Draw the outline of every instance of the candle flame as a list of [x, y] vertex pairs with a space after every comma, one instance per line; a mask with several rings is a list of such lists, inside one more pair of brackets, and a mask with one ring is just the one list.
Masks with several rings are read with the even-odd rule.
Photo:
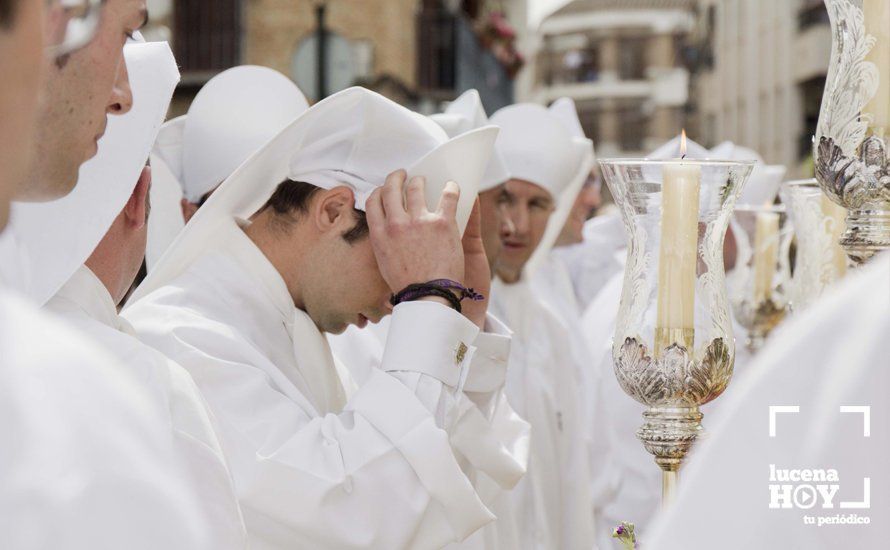
[[685, 159], [687, 148], [687, 139], [684, 127], [681, 132], [680, 151], [681, 159]]

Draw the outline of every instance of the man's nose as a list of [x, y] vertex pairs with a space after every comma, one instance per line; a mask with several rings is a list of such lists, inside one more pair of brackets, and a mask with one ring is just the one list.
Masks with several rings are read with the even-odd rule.
[[500, 234], [505, 237], [511, 236], [516, 233], [516, 228], [509, 210], [505, 205], [502, 205], [499, 211], [501, 224], [500, 225]]
[[106, 111], [110, 115], [121, 115], [125, 114], [131, 110], [133, 103], [132, 91], [130, 86], [126, 64], [122, 57]]
[[508, 217], [512, 230], [511, 234], [523, 235], [529, 232], [529, 213], [527, 207], [519, 206], [519, 207], [511, 209]]

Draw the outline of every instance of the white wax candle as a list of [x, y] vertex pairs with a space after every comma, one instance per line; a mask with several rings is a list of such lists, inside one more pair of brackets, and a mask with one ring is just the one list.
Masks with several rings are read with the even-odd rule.
[[756, 214], [755, 225], [754, 260], [754, 294], [755, 304], [761, 303], [771, 296], [772, 283], [778, 262], [779, 226], [780, 217], [778, 213], [772, 212], [760, 212]]
[[847, 257], [842, 247], [840, 246], [839, 241], [846, 228], [846, 220], [847, 210], [833, 202], [824, 194], [821, 195], [821, 209], [823, 214], [829, 221], [824, 227], [829, 239], [831, 243], [831, 252], [832, 256], [831, 261], [834, 267], [836, 277], [839, 278], [845, 275], [846, 271]]
[[[698, 230], [698, 217], [701, 171], [701, 166], [689, 163], [667, 164], [663, 170], [661, 233], [659, 264], [657, 315], [657, 331], [691, 331], [694, 327], [694, 294], [696, 277]], [[691, 346], [693, 342], [665, 342], [665, 344], [678, 343]]]
[[866, 105], [863, 109], [863, 114], [869, 114], [873, 117], [870, 126], [871, 130], [870, 134], [881, 136], [890, 136], [890, 0], [863, 0], [864, 25], [866, 34], [874, 37], [876, 41], [873, 47], [866, 55], [865, 59], [875, 64], [877, 68], [879, 79], [877, 93]]

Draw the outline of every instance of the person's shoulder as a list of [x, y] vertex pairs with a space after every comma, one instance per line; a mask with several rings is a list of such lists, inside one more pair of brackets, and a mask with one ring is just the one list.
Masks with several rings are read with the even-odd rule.
[[214, 251], [204, 255], [182, 273], [162, 286], [153, 290], [135, 302], [127, 303], [122, 312], [122, 316], [135, 324], [139, 324], [147, 318], [173, 318], [197, 322], [201, 319], [226, 318], [240, 308], [231, 298], [231, 280], [240, 267], [229, 256]]
[[[0, 346], [4, 351], [4, 362], [13, 366], [26, 366], [31, 369], [61, 369], [66, 365], [99, 368], [111, 360], [111, 356], [93, 344], [92, 340], [71, 327], [55, 315], [41, 311], [35, 306], [23, 298], [7, 291], [0, 290]], [[11, 375], [16, 369], [10, 368], [2, 371]], [[65, 376], [64, 370], [58, 375]]]
[[48, 398], [56, 399], [59, 405], [66, 403], [73, 405], [76, 400], [90, 395], [94, 399], [80, 407], [86, 408], [107, 406], [133, 410], [146, 410], [147, 401], [135, 378], [118, 364], [113, 354], [101, 347], [93, 338], [69, 325], [62, 319], [38, 309], [20, 297], [0, 290], [0, 347], [3, 351], [4, 368], [0, 370], [0, 377], [5, 379], [0, 385], [3, 393], [14, 393], [28, 388], [35, 389]]
[[[97, 345], [92, 338], [20, 298], [0, 289], [0, 432], [7, 434], [4, 452], [0, 454], [0, 491], [4, 509], [16, 511], [16, 521], [4, 533], [3, 540], [14, 541], [33, 536], [39, 528], [48, 546], [71, 545], [79, 547], [89, 541], [104, 540], [126, 545], [123, 540], [141, 540], [144, 547], [168, 547], [169, 540], [182, 540], [178, 548], [201, 548], [202, 527], [181, 520], [199, 511], [199, 502], [184, 489], [182, 468], [171, 447], [170, 423], [142, 386], [114, 356]], [[158, 524], [165, 524], [165, 530], [157, 531]], [[110, 526], [106, 518], [116, 517]]]

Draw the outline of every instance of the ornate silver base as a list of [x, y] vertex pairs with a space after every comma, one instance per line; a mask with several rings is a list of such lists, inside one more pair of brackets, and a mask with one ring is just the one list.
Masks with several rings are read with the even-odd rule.
[[697, 407], [712, 400], [725, 390], [732, 375], [734, 354], [721, 338], [714, 338], [699, 357], [691, 357], [685, 347], [673, 344], [664, 349], [658, 357], [653, 358], [646, 347], [636, 338], [627, 338], [615, 351], [614, 362], [617, 379], [623, 390], [638, 401], [649, 407], [643, 414], [645, 422], [636, 434], [663, 472], [663, 501], [668, 502], [672, 497], [680, 465], [693, 444], [702, 432], [701, 421], [703, 416]]
[[887, 204], [885, 209], [875, 210], [850, 210], [846, 219], [846, 230], [841, 238], [840, 243], [849, 257], [856, 266], [866, 263], [870, 258], [883, 250], [890, 249], [890, 204]]
[[682, 462], [691, 447], [702, 432], [701, 422], [703, 415], [696, 406], [688, 408], [651, 408], [643, 413], [645, 422], [637, 432], [637, 436], [642, 442], [647, 451], [654, 455], [655, 461], [663, 471], [662, 498], [663, 504], [672, 501], [678, 479], [679, 471]]
[[776, 326], [784, 320], [789, 304], [777, 305], [772, 297], [759, 302], [756, 307], [752, 307], [751, 301], [744, 300], [739, 303], [734, 304], [734, 312], [740, 324], [748, 330], [746, 341], [746, 347], [752, 353], [759, 351], [768, 336]]
[[873, 135], [864, 139], [857, 149], [855, 157], [846, 156], [831, 138], [822, 136], [817, 147], [816, 164], [816, 177], [823, 191], [835, 202], [848, 210], [847, 229], [840, 242], [855, 266], [863, 264], [880, 251], [890, 249], [890, 166], [888, 140]]

